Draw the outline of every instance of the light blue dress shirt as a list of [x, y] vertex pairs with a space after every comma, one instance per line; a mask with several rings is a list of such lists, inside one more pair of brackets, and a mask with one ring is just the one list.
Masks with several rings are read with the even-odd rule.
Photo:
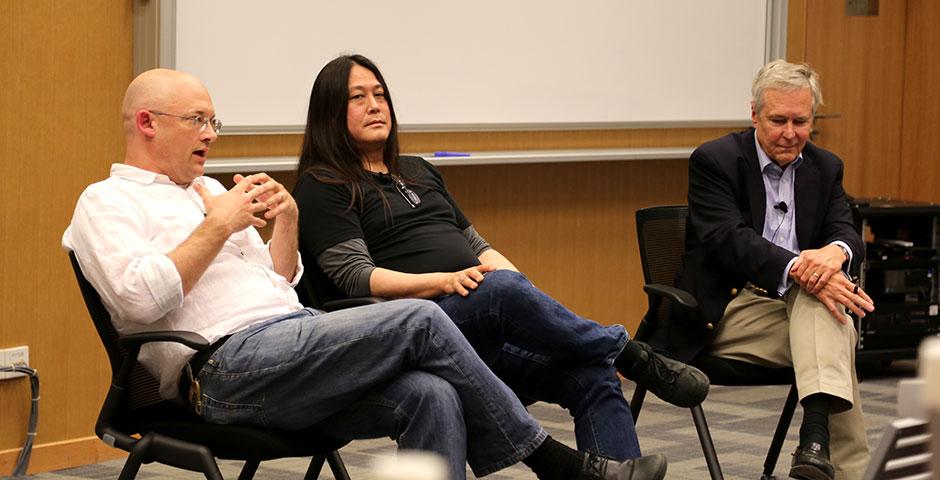
[[[755, 131], [755, 144], [765, 190], [765, 216], [762, 237], [771, 242], [798, 255], [801, 252], [796, 234], [796, 211], [794, 197], [794, 184], [796, 171], [803, 163], [802, 153], [792, 162], [783, 169], [770, 159], [758, 142]], [[783, 272], [777, 293], [782, 297], [792, 282], [788, 274], [796, 260], [795, 256]], [[850, 266], [853, 253], [846, 243], [841, 241], [834, 242], [844, 248], [848, 252], [849, 260], [843, 265]]]

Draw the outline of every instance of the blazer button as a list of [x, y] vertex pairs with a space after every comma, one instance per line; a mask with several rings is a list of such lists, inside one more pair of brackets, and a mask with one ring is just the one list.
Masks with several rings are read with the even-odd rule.
[[714, 324], [710, 322], [705, 325], [706, 329], [710, 331], [714, 330]]
[[738, 296], [737, 295], [739, 290], [736, 288], [731, 288], [730, 293], [732, 297]]

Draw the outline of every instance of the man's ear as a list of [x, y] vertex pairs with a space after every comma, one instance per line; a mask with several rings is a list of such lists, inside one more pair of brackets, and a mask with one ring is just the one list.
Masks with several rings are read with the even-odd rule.
[[756, 127], [758, 122], [758, 117], [757, 113], [755, 109], [755, 102], [751, 101], [753, 102], [750, 102], [751, 108], [751, 112], [752, 126]]
[[153, 124], [154, 115], [146, 110], [138, 110], [135, 115], [135, 127], [150, 139], [156, 135], [156, 131], [154, 123]]

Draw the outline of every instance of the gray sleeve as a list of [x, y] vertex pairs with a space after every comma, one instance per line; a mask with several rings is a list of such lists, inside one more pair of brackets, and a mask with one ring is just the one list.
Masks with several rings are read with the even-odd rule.
[[483, 252], [492, 248], [488, 243], [475, 229], [471, 224], [465, 229], [462, 232], [467, 239], [470, 246], [475, 255], [479, 257]]
[[337, 244], [323, 251], [317, 258], [317, 262], [326, 275], [345, 293], [351, 297], [371, 296], [370, 279], [371, 273], [376, 268], [363, 239], [355, 238]]

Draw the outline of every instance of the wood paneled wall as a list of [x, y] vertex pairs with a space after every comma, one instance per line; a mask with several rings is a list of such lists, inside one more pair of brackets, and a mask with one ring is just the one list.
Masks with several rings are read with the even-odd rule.
[[844, 2], [840, 0], [809, 1], [790, 0], [801, 5], [789, 25], [806, 29], [789, 42], [791, 59], [806, 61], [819, 71], [826, 103], [821, 112], [840, 116], [821, 120], [815, 125], [820, 132], [816, 142], [840, 155], [846, 164], [845, 186], [850, 194], [865, 197], [884, 197], [940, 203], [940, 164], [937, 160], [940, 138], [935, 132], [940, 128], [940, 65], [935, 61], [940, 46], [940, 32], [936, 27], [940, 21], [940, 4], [931, 0], [915, 0], [880, 2], [877, 16], [846, 16]]
[[606, 324], [623, 323], [633, 332], [645, 309], [642, 275], [637, 250], [634, 213], [638, 208], [661, 204], [685, 203], [687, 176], [687, 159], [669, 161], [648, 161], [574, 164], [450, 167], [442, 169], [448, 185], [464, 211], [490, 243], [511, 259], [536, 285], [579, 314]]
[[901, 148], [901, 161], [898, 167], [901, 173], [899, 194], [903, 198], [940, 203], [940, 65], [938, 58], [940, 46], [940, 3], [933, 0], [909, 0], [905, 41], [905, 74], [904, 79]]
[[[0, 199], [5, 207], [0, 215], [0, 305], [0, 348], [29, 344], [32, 364], [40, 370], [42, 385], [40, 427], [31, 472], [92, 462], [114, 453], [93, 437], [92, 426], [109, 377], [107, 361], [89, 321], [59, 240], [78, 196], [86, 185], [107, 176], [109, 163], [121, 161], [123, 148], [118, 113], [120, 100], [132, 71], [131, 2], [31, 0], [0, 1], [0, 157], [4, 167], [0, 182]], [[487, 238], [525, 270], [535, 283], [579, 313], [606, 323], [635, 324], [644, 309], [632, 214], [641, 206], [685, 201], [686, 160], [677, 160], [529, 165], [502, 165], [441, 168], [455, 197]], [[842, 0], [790, 0], [788, 44], [790, 60], [806, 60], [822, 72], [829, 112], [842, 113], [842, 118], [820, 122], [820, 143], [846, 159], [846, 185], [853, 194], [895, 196], [940, 202], [940, 168], [933, 159], [939, 143], [940, 95], [935, 94], [939, 67], [934, 60], [939, 41], [940, 6], [929, 0], [882, 2], [878, 18], [845, 18]], [[499, 132], [403, 134], [402, 143], [405, 151], [691, 146], [724, 133], [727, 129], [686, 129], [547, 132]], [[28, 411], [28, 386], [24, 380], [0, 382], [0, 475], [8, 472], [23, 439]], [[299, 151], [299, 135], [224, 137], [213, 151], [214, 156], [294, 155]], [[278, 176], [292, 183], [292, 174]]]
[[[0, 280], [0, 348], [21, 345], [30, 346], [30, 364], [39, 370], [41, 382], [40, 421], [31, 471], [66, 466], [108, 455], [99, 440], [84, 441], [94, 436], [93, 425], [110, 376], [109, 364], [92, 327], [60, 241], [80, 192], [88, 184], [107, 176], [109, 164], [123, 159], [123, 139], [119, 117], [121, 97], [131, 77], [131, 2], [106, 1], [5, 0], [0, 3], [0, 157], [3, 173], [0, 177]], [[0, 381], [0, 476], [10, 473], [17, 450], [24, 442], [29, 408], [29, 382], [24, 379]], [[59, 445], [56, 449], [42, 448], [48, 445]]]
[[899, 193], [899, 170], [897, 164], [900, 151], [905, 41], [906, 2], [881, 2], [878, 16], [845, 16], [845, 1], [812, 1], [807, 4], [806, 22], [805, 61], [818, 70], [826, 103], [819, 112], [839, 117], [819, 119], [815, 127], [818, 134], [816, 143], [839, 154], [846, 164], [845, 184], [848, 194], [867, 197], [876, 196], [897, 197]]

